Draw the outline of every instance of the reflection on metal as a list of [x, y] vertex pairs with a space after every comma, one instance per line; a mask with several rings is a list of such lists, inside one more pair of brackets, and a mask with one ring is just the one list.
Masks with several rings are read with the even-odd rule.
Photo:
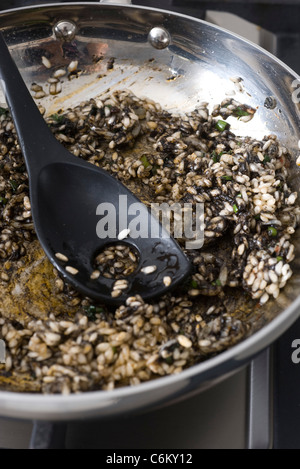
[[277, 105], [277, 102], [275, 97], [271, 96], [270, 96], [266, 98], [264, 103], [264, 107], [266, 107], [268, 109], [275, 109]]
[[107, 4], [121, 4], [125, 5], [128, 4], [128, 5], [132, 4], [132, 1], [130, 0], [100, 0], [100, 3]]
[[4, 364], [5, 363], [5, 359], [6, 351], [5, 342], [2, 340], [0, 340], [0, 364]]
[[75, 37], [77, 30], [75, 23], [66, 20], [62, 20], [57, 23], [54, 27], [54, 32], [56, 37], [61, 40], [65, 42], [71, 42]]
[[148, 38], [150, 44], [155, 48], [160, 50], [168, 47], [171, 41], [171, 37], [169, 33], [165, 28], [159, 27], [154, 27], [150, 32]]
[[251, 362], [249, 373], [249, 400], [248, 435], [248, 449], [269, 449], [271, 445], [271, 426], [270, 375], [270, 349], [266, 349]]

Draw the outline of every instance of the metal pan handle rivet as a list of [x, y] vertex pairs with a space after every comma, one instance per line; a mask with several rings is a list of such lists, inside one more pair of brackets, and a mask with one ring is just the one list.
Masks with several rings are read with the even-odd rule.
[[65, 42], [70, 42], [75, 38], [77, 30], [76, 24], [69, 20], [60, 20], [54, 27], [54, 33], [57, 39], [61, 40]]
[[271, 109], [271, 110], [276, 108], [277, 104], [277, 103], [276, 99], [272, 96], [268, 96], [265, 100], [264, 105], [265, 108], [270, 109]]
[[148, 38], [149, 43], [155, 48], [158, 49], [164, 49], [168, 47], [171, 41], [171, 37], [170, 34], [165, 28], [161, 27], [153, 27], [149, 33]]

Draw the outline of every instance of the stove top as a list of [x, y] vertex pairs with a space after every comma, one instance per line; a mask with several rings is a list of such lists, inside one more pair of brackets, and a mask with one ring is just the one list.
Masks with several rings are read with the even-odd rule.
[[[67, 425], [57, 424], [25, 422], [0, 418], [0, 447], [5, 448], [98, 448], [113, 449], [117, 447], [121, 449], [154, 448], [189, 449], [204, 448], [279, 448], [300, 449], [299, 427], [300, 415], [300, 365], [297, 353], [297, 338], [300, 346], [300, 319], [276, 342], [271, 349], [264, 351], [247, 367], [208, 391], [176, 404], [144, 414], [103, 421], [88, 421], [74, 422]], [[133, 0], [134, 4], [167, 9], [205, 19], [205, 11], [210, 10], [233, 12], [271, 32], [268, 43], [268, 49], [300, 74], [300, 0], [249, 0], [245, 2], [241, 0], [211, 0], [207, 1], [191, 0]], [[1, 0], [0, 10], [32, 5], [64, 2], [52, 0]]]
[[[246, 437], [245, 429], [247, 424], [245, 383], [248, 370], [244, 370], [242, 374], [237, 374], [222, 384], [215, 387], [209, 392], [202, 395], [200, 400], [197, 396], [172, 406], [141, 415], [124, 417], [119, 419], [90, 422], [84, 421], [50, 427], [46, 424], [42, 423], [33, 430], [33, 424], [29, 422], [12, 421], [0, 419], [0, 447], [11, 448], [41, 448], [96, 449], [156, 449], [170, 448], [174, 449], [221, 448], [246, 448]], [[212, 401], [216, 402], [214, 406], [210, 405]], [[220, 422], [228, 423], [220, 426]]]

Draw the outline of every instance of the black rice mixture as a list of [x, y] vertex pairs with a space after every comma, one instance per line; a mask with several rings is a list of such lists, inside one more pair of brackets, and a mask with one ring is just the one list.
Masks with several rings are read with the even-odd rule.
[[[200, 251], [185, 251], [193, 263], [193, 274], [180, 288], [157, 301], [146, 304], [139, 296], [128, 298], [125, 304], [113, 311], [79, 296], [49, 267], [54, 285], [48, 299], [50, 311], [42, 316], [31, 295], [28, 313], [15, 318], [6, 308], [5, 292], [15, 301], [23, 287], [25, 293], [29, 283], [10, 288], [24, 266], [30, 267], [30, 249], [39, 249], [32, 222], [27, 175], [13, 125], [7, 110], [0, 108], [0, 257], [2, 261], [0, 277], [0, 336], [7, 344], [6, 365], [0, 365], [0, 388], [45, 393], [68, 393], [92, 390], [109, 390], [119, 386], [135, 385], [161, 376], [178, 373], [236, 344], [249, 334], [250, 325], [247, 321], [247, 308], [252, 311], [253, 305], [263, 305], [271, 298], [276, 298], [292, 274], [290, 264], [294, 257], [294, 247], [291, 238], [298, 224], [299, 210], [295, 204], [297, 195], [289, 187], [287, 180], [290, 155], [273, 134], [260, 141], [249, 138], [236, 138], [226, 120], [229, 115], [246, 122], [254, 118], [255, 110], [228, 98], [210, 113], [204, 102], [191, 113], [176, 115], [165, 111], [155, 102], [137, 97], [126, 91], [119, 91], [86, 102], [75, 108], [47, 117], [47, 121], [57, 139], [75, 155], [103, 168], [125, 183], [145, 203], [205, 203], [205, 245]], [[94, 276], [105, 275], [118, 279], [121, 288], [126, 271], [131, 272], [136, 260], [134, 254], [121, 245], [115, 249], [106, 249], [99, 257]], [[69, 308], [68, 312], [59, 308], [53, 300], [60, 297]]]

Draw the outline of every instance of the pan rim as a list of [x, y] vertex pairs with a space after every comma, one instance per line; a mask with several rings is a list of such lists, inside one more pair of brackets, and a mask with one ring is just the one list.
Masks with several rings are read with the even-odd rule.
[[204, 20], [184, 14], [154, 7], [153, 8], [138, 5], [117, 3], [116, 4], [95, 2], [66, 2], [62, 4], [53, 3], [34, 5], [10, 9], [4, 10], [0, 13], [0, 17], [7, 14], [10, 14], [21, 11], [47, 9], [54, 7], [57, 9], [62, 9], [66, 7], [90, 6], [102, 8], [115, 9], [121, 7], [125, 9], [136, 9], [154, 12], [158, 12], [196, 22], [201, 23], [214, 29], [228, 34], [237, 39], [255, 48], [276, 62], [296, 78], [300, 78], [300, 76], [290, 67], [267, 50], [242, 36], [227, 29]]

